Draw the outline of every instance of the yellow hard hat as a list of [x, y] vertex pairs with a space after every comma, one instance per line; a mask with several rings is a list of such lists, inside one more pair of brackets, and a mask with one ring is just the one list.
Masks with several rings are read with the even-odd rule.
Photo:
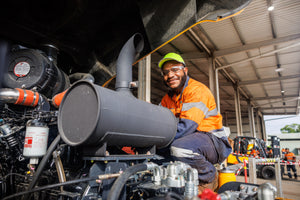
[[250, 144], [247, 146], [247, 150], [251, 150], [254, 146], [254, 144]]
[[174, 60], [178, 62], [183, 64], [184, 66], [185, 64], [185, 63], [183, 59], [179, 54], [173, 53], [169, 53], [165, 55], [162, 60], [161, 59], [158, 65], [160, 69], [161, 67], [162, 69], [163, 64], [168, 61]]

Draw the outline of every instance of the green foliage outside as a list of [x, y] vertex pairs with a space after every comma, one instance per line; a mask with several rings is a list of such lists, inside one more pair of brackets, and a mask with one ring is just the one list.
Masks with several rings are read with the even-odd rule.
[[295, 123], [293, 124], [284, 126], [284, 127], [280, 129], [281, 131], [281, 133], [300, 133], [300, 124], [295, 124]]

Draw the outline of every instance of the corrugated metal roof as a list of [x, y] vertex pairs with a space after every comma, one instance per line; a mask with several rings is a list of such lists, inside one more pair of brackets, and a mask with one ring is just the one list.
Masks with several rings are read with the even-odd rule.
[[296, 34], [300, 32], [300, 28], [299, 24], [300, 18], [300, 14], [299, 9], [300, 11], [300, 6], [299, 1], [295, 0], [286, 0], [284, 1], [274, 1], [274, 6], [275, 8], [273, 14], [274, 12], [274, 23], [278, 37], [282, 37], [287, 35]]
[[226, 20], [215, 23], [213, 22], [208, 22], [202, 23], [198, 26], [200, 26], [205, 30], [207, 35], [209, 35], [212, 41], [215, 45], [217, 49], [220, 49], [232, 47], [241, 45], [241, 42], [230, 19]]
[[[273, 1], [275, 9], [270, 13], [267, 9], [267, 0], [253, 0], [245, 9], [242, 13], [231, 18], [215, 23], [208, 22], [198, 25], [192, 29], [195, 36], [189, 31], [173, 41], [171, 45], [167, 45], [158, 51], [159, 57], [171, 51], [180, 53], [184, 56], [189, 55], [189, 60], [186, 61], [190, 76], [200, 81], [209, 86], [208, 78], [209, 74], [210, 61], [200, 56], [191, 57], [191, 55], [198, 55], [203, 54], [208, 50], [206, 57], [210, 57], [212, 53], [219, 53], [220, 57], [217, 57], [217, 67], [227, 65], [231, 65], [224, 70], [220, 70], [219, 74], [221, 105], [222, 114], [228, 112], [230, 116], [235, 117], [234, 108], [234, 87], [231, 85], [239, 83], [241, 102], [241, 110], [247, 113], [247, 101], [251, 101], [253, 105], [263, 113], [270, 114], [296, 114], [297, 110], [297, 97], [299, 97], [300, 85], [300, 45], [282, 51], [281, 48], [285, 48], [300, 42], [300, 1], [290, 0], [281, 1], [279, 0]], [[292, 41], [288, 41], [286, 37], [292, 38]], [[273, 51], [279, 51], [275, 53], [268, 53]], [[234, 63], [242, 61], [242, 63], [236, 64]], [[243, 61], [252, 58], [253, 60]]]

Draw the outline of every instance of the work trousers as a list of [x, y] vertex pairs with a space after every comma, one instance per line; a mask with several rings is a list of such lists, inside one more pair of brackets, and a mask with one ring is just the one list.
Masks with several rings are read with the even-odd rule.
[[231, 152], [231, 147], [228, 141], [227, 137], [219, 138], [210, 133], [202, 132], [195, 132], [195, 133], [184, 136], [173, 141], [170, 148], [171, 155], [175, 160], [183, 162], [188, 164], [192, 167], [198, 170], [199, 182], [205, 183], [209, 183], [213, 181], [215, 177], [216, 170], [213, 164], [222, 163], [226, 159]]
[[292, 178], [291, 172], [291, 168], [294, 173], [294, 177], [297, 178], [297, 174], [296, 170], [295, 165], [287, 165], [287, 170], [289, 178]]

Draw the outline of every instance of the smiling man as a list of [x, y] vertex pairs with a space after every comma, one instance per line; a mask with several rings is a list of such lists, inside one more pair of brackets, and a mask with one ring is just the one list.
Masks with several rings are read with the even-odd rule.
[[182, 57], [175, 53], [167, 53], [159, 63], [159, 67], [161, 71], [165, 85], [169, 88], [169, 92], [163, 98], [160, 105], [166, 107], [171, 110], [178, 120], [177, 131], [175, 138], [170, 147], [170, 154], [175, 159], [187, 163], [198, 170], [199, 182], [199, 191], [200, 193], [206, 188], [214, 190], [218, 187], [218, 177], [214, 164], [223, 162], [231, 152], [231, 148], [224, 131], [222, 124], [222, 117], [218, 112], [216, 108], [216, 104], [213, 96], [209, 89], [203, 84], [193, 79], [189, 78], [188, 74], [188, 70]]

